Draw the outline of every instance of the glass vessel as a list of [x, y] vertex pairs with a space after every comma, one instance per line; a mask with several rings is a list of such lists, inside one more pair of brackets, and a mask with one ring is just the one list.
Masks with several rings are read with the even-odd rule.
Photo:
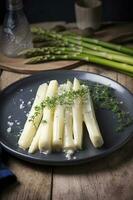
[[16, 57], [20, 51], [24, 50], [25, 49], [30, 48], [33, 46], [32, 43], [32, 36], [30, 31], [30, 27], [25, 15], [23, 11], [23, 5], [22, 0], [7, 0], [6, 3], [7, 12], [6, 13], [3, 26], [1, 39], [2, 39], [1, 49], [4, 54], [10, 57]]

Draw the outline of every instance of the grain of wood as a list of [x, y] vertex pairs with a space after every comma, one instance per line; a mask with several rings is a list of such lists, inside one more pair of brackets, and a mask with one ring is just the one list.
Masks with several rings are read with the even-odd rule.
[[71, 199], [76, 200], [117, 200], [119, 199], [124, 200], [132, 200], [133, 196], [132, 187], [133, 189], [133, 184], [132, 180], [133, 176], [133, 158], [132, 156], [133, 152], [132, 148], [133, 140], [125, 146], [125, 147], [109, 156], [103, 159], [95, 161], [94, 162], [79, 166], [74, 166], [66, 168], [67, 167], [61, 168], [54, 168], [53, 185], [53, 200], [64, 200], [62, 199], [69, 200]]
[[95, 35], [98, 38], [105, 41], [118, 41], [116, 40], [122, 37], [127, 36], [127, 37], [133, 33], [133, 24], [131, 23], [123, 25], [125, 24], [118, 24], [117, 22], [117, 24], [103, 28], [103, 29], [96, 32]]
[[[126, 200], [132, 200], [133, 198], [133, 157], [132, 158], [133, 152], [132, 148], [133, 144], [133, 140], [125, 146], [125, 147], [109, 156], [106, 158], [79, 166], [65, 167], [55, 167], [53, 171], [53, 181], [51, 175], [51, 168], [47, 167], [42, 167], [33, 165], [9, 156], [6, 157], [7, 164], [13, 172], [17, 175], [19, 183], [15, 186], [8, 188], [2, 192], [1, 199], [4, 200], [20, 200], [18, 199], [27, 200], [32, 200], [36, 199], [41, 200], [45, 199], [62, 200], [82, 200], [119, 200], [117, 199]], [[75, 69], [93, 72], [109, 77], [120, 82], [132, 91], [132, 79], [126, 76], [103, 69], [100, 69], [99, 67], [87, 65], [85, 65]], [[1, 78], [1, 84], [2, 88], [4, 88], [11, 83], [17, 80], [26, 76], [27, 75], [22, 75], [3, 71]]]
[[1, 193], [1, 200], [49, 200], [51, 195], [51, 168], [49, 167], [43, 167], [28, 163], [14, 158], [9, 156], [8, 159], [7, 165], [17, 177], [17, 183], [6, 189]]
[[[71, 200], [69, 199], [78, 200], [119, 200], [117, 199], [126, 200], [131, 200], [133, 197], [132, 189], [133, 187], [132, 177], [133, 179], [133, 160], [132, 156], [133, 150], [132, 151], [133, 140], [125, 146], [126, 147], [121, 150], [114, 153], [110, 156], [104, 159], [90, 163], [80, 166], [75, 166], [68, 168], [55, 168], [53, 178], [53, 186], [52, 199], [55, 200]], [[94, 66], [84, 65], [75, 69], [82, 70], [97, 73], [105, 76], [110, 78], [114, 80], [118, 80], [118, 75], [117, 73]], [[128, 78], [124, 83], [124, 86], [131, 87], [131, 83]], [[125, 81], [125, 76], [120, 74], [119, 77], [122, 76]], [[125, 159], [126, 157], [130, 158], [127, 162]], [[131, 171], [128, 170], [131, 169]], [[119, 80], [120, 82], [120, 77]]]
[[28, 75], [15, 73], [6, 71], [3, 71], [1, 75], [1, 79], [0, 80], [1, 80], [0, 85], [1, 83], [1, 89], [3, 89], [12, 83], [14, 83], [16, 81], [26, 77], [30, 75]]
[[128, 76], [126, 76], [122, 74], [118, 73], [118, 76], [117, 81], [128, 88], [133, 94], [133, 78]]
[[[50, 199], [51, 193], [51, 184], [52, 178], [51, 174], [52, 170], [50, 167], [43, 167], [31, 164], [28, 163], [14, 158], [10, 156], [6, 156], [6, 159], [7, 165], [14, 173], [17, 177], [17, 184], [12, 186], [12, 187], [6, 189], [5, 191], [1, 192], [1, 196], [0, 199], [3, 200], [46, 200]], [[20, 74], [9, 72], [4, 71], [1, 76], [1, 89], [3, 89], [12, 83], [27, 76], [27, 75]]]
[[0, 53], [0, 67], [1, 69], [13, 72], [26, 74], [39, 72], [41, 71], [57, 69], [69, 69], [73, 68], [78, 65], [79, 61], [68, 61], [70, 62], [63, 60], [65, 61], [55, 61], [47, 62], [40, 64], [25, 64], [26, 60], [27, 59], [21, 58], [9, 58], [5, 56]]

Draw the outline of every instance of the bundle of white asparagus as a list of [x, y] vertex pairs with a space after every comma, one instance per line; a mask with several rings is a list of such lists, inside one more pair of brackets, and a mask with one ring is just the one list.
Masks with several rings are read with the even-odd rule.
[[24, 149], [28, 149], [29, 153], [33, 153], [38, 150], [46, 154], [52, 151], [63, 151], [67, 152], [70, 151], [74, 152], [77, 150], [82, 150], [83, 136], [83, 121], [84, 121], [88, 131], [90, 139], [94, 147], [98, 148], [102, 146], [104, 142], [97, 122], [95, 114], [92, 100], [88, 89], [86, 94], [84, 94], [85, 100], [82, 98], [83, 94], [82, 89], [86, 87], [86, 86], [81, 85], [78, 79], [74, 78], [73, 85], [69, 80], [68, 82], [59, 86], [57, 80], [50, 81], [49, 85], [45, 83], [39, 86], [36, 95], [34, 102], [30, 111], [23, 130], [18, 142], [19, 146]]

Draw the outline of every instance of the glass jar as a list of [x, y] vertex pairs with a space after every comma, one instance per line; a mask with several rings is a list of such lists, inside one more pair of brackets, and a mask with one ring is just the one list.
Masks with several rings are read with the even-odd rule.
[[23, 5], [22, 0], [7, 0], [6, 3], [7, 12], [6, 13], [3, 26], [1, 39], [2, 39], [1, 49], [4, 54], [10, 57], [16, 57], [20, 51], [24, 50], [33, 46], [32, 41], [32, 36], [30, 31], [30, 27], [25, 15], [23, 11]]

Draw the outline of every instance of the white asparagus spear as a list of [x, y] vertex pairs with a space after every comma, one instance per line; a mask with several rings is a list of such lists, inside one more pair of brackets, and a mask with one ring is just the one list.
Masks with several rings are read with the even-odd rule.
[[94, 147], [98, 148], [102, 146], [104, 142], [99, 128], [96, 118], [94, 109], [92, 100], [90, 94], [90, 92], [88, 92], [88, 97], [87, 101], [83, 104], [83, 113], [84, 121], [86, 125], [89, 135], [91, 141], [94, 146]]
[[[44, 123], [42, 123], [42, 125], [40, 129], [39, 146], [40, 151], [46, 153], [46, 152], [50, 152], [52, 148], [52, 144], [53, 128], [53, 123], [54, 109], [52, 108], [45, 107], [43, 111], [43, 115], [42, 122], [46, 122]], [[55, 80], [51, 80], [53, 81], [50, 81], [47, 91], [46, 97], [52, 97], [56, 95], [58, 90], [58, 82]]]
[[[64, 130], [63, 145], [63, 149], [67, 152], [69, 150], [75, 150], [75, 147], [73, 137], [72, 117], [72, 107], [67, 107], [65, 110], [65, 118], [64, 116], [65, 121]], [[66, 91], [70, 91], [72, 87], [72, 83], [69, 81], [67, 81], [66, 87]]]
[[38, 145], [40, 134], [40, 129], [42, 129], [42, 122], [41, 122], [37, 130], [36, 134], [33, 139], [28, 151], [30, 153], [34, 153], [37, 149], [38, 151]]
[[44, 99], [46, 95], [47, 88], [47, 84], [45, 83], [43, 84], [41, 84], [38, 89], [36, 95], [34, 102], [31, 109], [29, 113], [29, 115], [24, 126], [23, 132], [22, 133], [19, 139], [18, 143], [21, 148], [26, 149], [29, 147], [36, 132], [41, 120], [42, 116], [42, 110], [40, 110], [39, 114], [35, 117], [34, 122], [33, 124], [33, 121], [30, 121], [31, 117], [35, 114], [35, 107], [39, 105], [40, 105], [40, 104]]
[[[73, 119], [73, 127], [74, 139], [74, 143], [76, 147], [76, 148], [80, 149], [82, 148], [83, 132], [83, 123], [82, 108], [82, 103], [81, 98], [78, 98], [74, 100], [74, 103], [72, 107]], [[74, 78], [73, 86], [73, 90], [76, 91], [80, 89], [81, 89], [80, 83], [79, 83], [78, 79]]]
[[[62, 148], [63, 140], [64, 124], [64, 105], [57, 105], [55, 109], [54, 115], [53, 130], [53, 137], [52, 144], [53, 150], [60, 151]], [[58, 95], [61, 95], [63, 93], [63, 89], [64, 85], [61, 85], [58, 89]]]

